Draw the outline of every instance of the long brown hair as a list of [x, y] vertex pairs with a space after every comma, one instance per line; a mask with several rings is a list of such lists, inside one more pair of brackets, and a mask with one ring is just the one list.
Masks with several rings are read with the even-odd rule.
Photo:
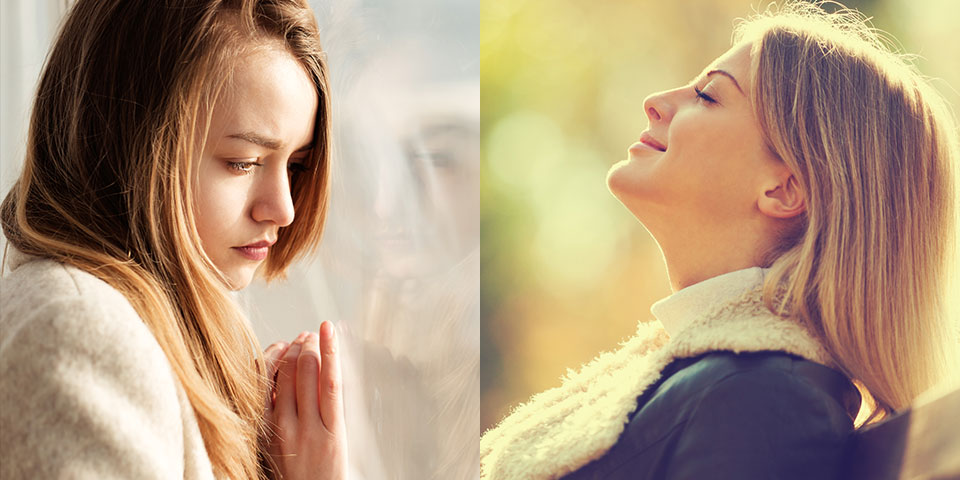
[[269, 44], [279, 44], [299, 60], [315, 84], [320, 98], [312, 156], [292, 187], [295, 221], [281, 230], [262, 270], [267, 278], [279, 277], [293, 260], [316, 249], [321, 236], [328, 200], [330, 109], [326, 69], [315, 20], [306, 0], [79, 0], [67, 16], [42, 74], [31, 118], [25, 162], [21, 176], [3, 202], [0, 214], [4, 233], [12, 245], [26, 253], [56, 260], [92, 273], [124, 294], [156, 337], [195, 410], [205, 445], [217, 476], [254, 479], [263, 475], [258, 464], [258, 436], [264, 427], [262, 417], [265, 384], [262, 356], [249, 324], [230, 297], [224, 279], [201, 249], [193, 215], [191, 165], [199, 160], [213, 108], [228, 82], [237, 58], [250, 49]]
[[882, 36], [857, 12], [846, 9], [827, 14], [818, 3], [789, 1], [738, 26], [737, 41], [752, 41], [753, 106], [769, 148], [790, 168], [807, 194], [801, 233], [783, 238], [764, 289], [769, 308], [800, 319], [819, 336], [845, 374], [857, 384], [865, 400], [857, 424], [866, 426], [908, 407], [922, 393], [956, 376], [958, 339], [947, 308], [956, 250], [958, 153], [956, 123], [946, 103], [905, 58], [889, 50]]

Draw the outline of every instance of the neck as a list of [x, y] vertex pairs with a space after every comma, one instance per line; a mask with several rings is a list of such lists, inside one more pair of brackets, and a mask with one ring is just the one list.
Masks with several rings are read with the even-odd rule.
[[[671, 289], [675, 292], [708, 279], [727, 273], [759, 265], [757, 258], [758, 246], [740, 233], [735, 233], [726, 238], [722, 235], [708, 235], [692, 234], [678, 236], [677, 241], [658, 241], [665, 261]], [[708, 241], [707, 245], [699, 242]]]
[[723, 274], [756, 266], [756, 263], [751, 261], [736, 261], [734, 260], [722, 262], [718, 261], [707, 264], [696, 263], [690, 264], [679, 261], [672, 263], [668, 256], [666, 261], [671, 290], [675, 292], [696, 284], [708, 279], [716, 277]]

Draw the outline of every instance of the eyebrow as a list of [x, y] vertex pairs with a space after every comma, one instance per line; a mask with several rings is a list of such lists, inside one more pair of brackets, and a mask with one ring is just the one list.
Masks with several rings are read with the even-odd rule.
[[[283, 142], [278, 139], [272, 138], [253, 132], [243, 132], [239, 133], [231, 134], [226, 137], [242, 140], [266, 148], [273, 150], [280, 150], [283, 146]], [[313, 144], [312, 142], [298, 149], [295, 153], [309, 150], [313, 148]]]
[[734, 84], [737, 89], [743, 94], [745, 94], [734, 76], [728, 72], [723, 70], [715, 69], [710, 71], [705, 75], [708, 77], [715, 74], [719, 74], [725, 76], [731, 80]]

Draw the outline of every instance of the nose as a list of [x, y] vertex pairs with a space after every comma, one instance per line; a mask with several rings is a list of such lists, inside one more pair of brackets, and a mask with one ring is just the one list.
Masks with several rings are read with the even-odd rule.
[[380, 169], [376, 178], [373, 210], [378, 220], [385, 220], [395, 217], [396, 211], [401, 203], [398, 185], [398, 176], [400, 172], [394, 171], [395, 167], [392, 162], [383, 162], [379, 165]]
[[290, 226], [294, 218], [294, 209], [289, 177], [284, 167], [283, 171], [278, 170], [273, 172], [263, 171], [264, 175], [259, 176], [251, 212], [252, 219], [259, 223], [273, 223], [280, 227]]
[[645, 112], [651, 125], [662, 122], [669, 123], [677, 107], [670, 101], [672, 91], [665, 91], [652, 94], [645, 98], [643, 104]]
[[421, 187], [411, 171], [409, 160], [406, 156], [387, 156], [380, 160], [376, 167], [378, 171], [375, 186], [373, 210], [377, 220], [386, 225], [397, 225], [408, 223], [415, 210], [413, 204], [417, 190]]

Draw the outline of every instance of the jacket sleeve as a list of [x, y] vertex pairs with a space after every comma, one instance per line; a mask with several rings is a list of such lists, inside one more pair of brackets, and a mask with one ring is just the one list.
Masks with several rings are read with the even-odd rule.
[[32, 311], [3, 312], [17, 317], [7, 319], [0, 346], [0, 433], [2, 456], [0, 478], [146, 479], [182, 478], [184, 474], [183, 426], [176, 382], [166, 357], [150, 332], [129, 305], [104, 304], [84, 297], [65, 297], [44, 302]]
[[826, 479], [835, 478], [840, 466], [844, 443], [849, 430], [849, 420], [835, 401], [812, 385], [786, 371], [759, 369], [736, 373], [717, 382], [706, 390], [690, 415], [667, 463], [666, 478], [670, 480], [715, 479]]

